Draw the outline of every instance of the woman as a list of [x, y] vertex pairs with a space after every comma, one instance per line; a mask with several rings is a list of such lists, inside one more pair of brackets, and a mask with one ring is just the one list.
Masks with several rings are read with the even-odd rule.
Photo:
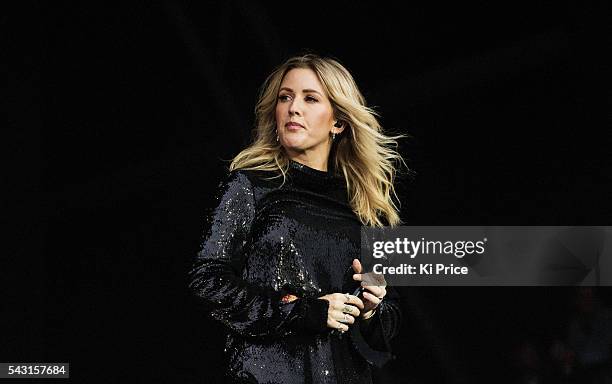
[[397, 302], [388, 295], [385, 285], [363, 287], [363, 294], [356, 296], [363, 272], [359, 261], [360, 229], [362, 225], [372, 226], [397, 225], [400, 217], [392, 200], [395, 163], [403, 161], [394, 149], [397, 137], [384, 136], [373, 111], [368, 108], [350, 73], [338, 61], [310, 54], [290, 59], [274, 71], [263, 84], [256, 110], [256, 139], [232, 160], [229, 177], [221, 186], [220, 197], [191, 274], [191, 289], [210, 309], [211, 316], [228, 327], [227, 351], [229, 362], [228, 372], [231, 382], [300, 383], [371, 383], [370, 364], [382, 365], [388, 356], [388, 342], [397, 332], [401, 320]]

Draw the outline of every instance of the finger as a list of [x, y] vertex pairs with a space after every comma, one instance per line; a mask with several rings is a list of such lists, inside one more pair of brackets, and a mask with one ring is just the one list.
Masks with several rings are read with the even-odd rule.
[[364, 292], [368, 292], [377, 297], [381, 297], [381, 291], [379, 287], [375, 286], [365, 286], [364, 288]]
[[358, 274], [362, 273], [362, 266], [359, 260], [358, 259], [354, 259], [352, 263], [353, 270]]
[[338, 330], [345, 332], [349, 329], [348, 325], [341, 323], [336, 320], [332, 319], [328, 319], [327, 326], [330, 328]]
[[336, 311], [334, 318], [337, 321], [344, 324], [353, 324], [355, 321], [355, 317], [352, 315], [347, 313], [337, 312]]
[[378, 279], [375, 274], [374, 276], [369, 273], [366, 274], [362, 274], [361, 277], [361, 286], [364, 287], [371, 287], [371, 286], [383, 288], [386, 290], [387, 282], [383, 279]]
[[363, 295], [365, 299], [377, 305], [380, 304], [381, 300], [380, 299], [369, 292], [364, 291], [364, 293]]
[[368, 272], [370, 273], [362, 274], [361, 282], [362, 280], [362, 286], [370, 285], [381, 286], [383, 287], [387, 285], [387, 283], [385, 279], [383, 274], [377, 274], [372, 272]]
[[368, 291], [375, 296], [380, 299], [386, 295], [386, 290], [384, 287], [376, 286], [364, 286], [364, 289]]
[[359, 308], [351, 304], [347, 303], [338, 303], [340, 304], [335, 304], [332, 306], [332, 310], [337, 312], [340, 313], [348, 313], [354, 316], [358, 316], [360, 312]]
[[364, 305], [361, 299], [356, 296], [352, 295], [348, 295], [349, 300], [346, 302], [349, 304], [357, 306], [359, 309], [363, 309], [364, 307]]
[[358, 308], [354, 306], [349, 304], [345, 304], [342, 308], [339, 309], [339, 312], [342, 313], [347, 313], [353, 316], [359, 316], [359, 315], [361, 312]]
[[358, 281], [362, 281], [362, 275], [360, 274], [354, 274], [353, 276], [353, 280]]

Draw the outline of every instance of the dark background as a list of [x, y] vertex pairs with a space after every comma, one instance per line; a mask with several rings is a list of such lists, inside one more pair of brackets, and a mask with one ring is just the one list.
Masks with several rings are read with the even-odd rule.
[[[168, 1], [32, 5], [15, 17], [2, 15], [9, 61], [3, 62], [9, 85], [3, 104], [8, 113], [5, 159], [6, 253], [2, 266], [10, 286], [5, 291], [3, 361], [70, 361], [75, 382], [214, 382], [220, 378], [223, 346], [222, 328], [208, 320], [186, 289], [186, 271], [198, 248], [206, 211], [214, 206], [213, 194], [232, 157], [250, 141], [257, 90], [272, 69], [290, 56], [308, 50], [337, 58], [350, 69], [368, 102], [381, 113], [383, 126], [391, 132], [410, 134], [400, 147], [416, 177], [402, 179], [398, 186], [405, 224], [411, 225], [609, 225], [612, 209], [609, 188], [611, 177], [608, 71], [609, 29], [603, 5], [555, 2], [445, 4], [440, 2], [407, 6], [348, 2], [326, 3]], [[532, 344], [544, 360], [554, 340], [563, 338], [572, 309], [570, 288], [480, 288], [402, 288], [405, 317], [402, 333], [395, 342], [396, 358], [378, 378], [423, 383], [475, 383], [508, 380], [518, 375], [516, 351], [522, 343]], [[610, 291], [598, 290], [604, 299]]]

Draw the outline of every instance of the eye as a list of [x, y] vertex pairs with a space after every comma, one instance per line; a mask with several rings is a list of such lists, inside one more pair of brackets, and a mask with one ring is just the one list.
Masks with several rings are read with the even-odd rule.
[[279, 95], [277, 99], [282, 102], [286, 101], [288, 100], [290, 96], [285, 94], [283, 95]]
[[315, 98], [311, 96], [307, 96], [306, 99], [307, 101], [312, 102], [317, 102], [319, 101]]

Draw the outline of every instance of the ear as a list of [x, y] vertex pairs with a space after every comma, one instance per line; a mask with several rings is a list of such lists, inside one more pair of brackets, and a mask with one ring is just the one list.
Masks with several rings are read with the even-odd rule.
[[338, 134], [342, 132], [345, 128], [345, 124], [343, 121], [337, 120], [333, 127], [331, 132], [334, 133]]

